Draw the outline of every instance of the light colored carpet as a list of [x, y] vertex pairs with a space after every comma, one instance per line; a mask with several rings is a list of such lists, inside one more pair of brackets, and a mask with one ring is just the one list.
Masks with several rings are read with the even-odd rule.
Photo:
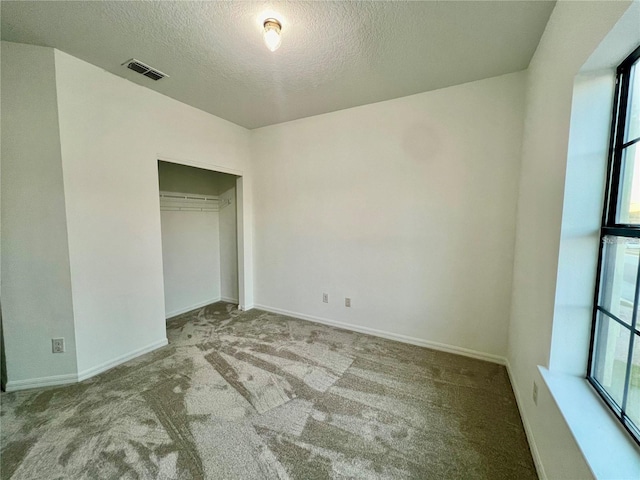
[[505, 368], [498, 365], [360, 334], [260, 311], [238, 312], [231, 304], [217, 303], [168, 321], [168, 346], [73, 386], [1, 394], [1, 475], [3, 479], [389, 479], [535, 479], [536, 474]]

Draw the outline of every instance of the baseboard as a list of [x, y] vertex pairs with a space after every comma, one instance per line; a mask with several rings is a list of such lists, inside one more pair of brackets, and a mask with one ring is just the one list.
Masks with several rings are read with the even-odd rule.
[[547, 476], [545, 472], [539, 451], [529, 422], [524, 413], [524, 408], [522, 399], [516, 383], [514, 379], [512, 370], [508, 359], [507, 358], [505, 363], [512, 389], [513, 390], [519, 412], [525, 431], [538, 476], [542, 480], [547, 480]]
[[9, 380], [5, 386], [5, 392], [11, 392], [35, 388], [54, 386], [69, 384], [77, 382], [77, 376], [74, 372], [73, 374], [55, 375], [53, 376], [13, 381]]
[[237, 298], [228, 297], [222, 296], [221, 299], [221, 301], [227, 302], [229, 303], [238, 304], [238, 301], [239, 302]]
[[220, 297], [215, 297], [217, 298], [207, 300], [203, 302], [199, 302], [190, 306], [175, 310], [171, 312], [167, 312], [165, 315], [165, 320], [187, 312], [207, 306], [207, 305], [221, 301], [223, 299]]
[[29, 389], [70, 384], [85, 380], [96, 375], [128, 361], [139, 356], [152, 351], [168, 344], [167, 338], [158, 341], [139, 349], [133, 351], [109, 361], [78, 373], [69, 374], [46, 377], [13, 381], [7, 381], [5, 388], [5, 392], [10, 392]]
[[456, 346], [430, 341], [414, 337], [342, 322], [286, 310], [257, 304], [254, 307], [261, 310], [293, 317], [357, 332], [419, 346], [461, 355], [503, 365], [506, 364], [506, 358], [496, 355]]
[[168, 344], [168, 340], [165, 338], [163, 339], [141, 348], [128, 353], [99, 365], [90, 368], [78, 373], [77, 377], [77, 381], [82, 381], [119, 365], [139, 356], [157, 349]]

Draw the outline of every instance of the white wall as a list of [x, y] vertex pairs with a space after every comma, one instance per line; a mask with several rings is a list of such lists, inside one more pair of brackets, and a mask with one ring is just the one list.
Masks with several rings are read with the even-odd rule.
[[[514, 388], [518, 394], [522, 415], [533, 440], [532, 444], [548, 478], [592, 478], [591, 472], [570, 433], [558, 409], [537, 371], [537, 365], [549, 365], [552, 325], [554, 314], [563, 203], [573, 82], [579, 69], [628, 6], [629, 2], [560, 2], [556, 5], [527, 73], [526, 108], [518, 202], [518, 215], [508, 356]], [[533, 402], [531, 393], [534, 379], [540, 390], [537, 407]]]
[[[8, 375], [8, 388], [18, 387], [23, 381], [31, 379], [37, 384], [48, 383], [43, 378], [58, 382], [73, 381], [76, 370], [76, 356], [64, 195], [56, 91], [53, 49], [2, 42], [1, 48], [2, 74], [1, 104], [2, 160], [1, 208], [2, 228], [2, 317]], [[64, 337], [67, 352], [53, 355], [51, 343], [52, 337]]]
[[221, 263], [220, 270], [221, 294], [222, 300], [236, 303], [238, 300], [238, 266], [237, 243], [237, 210], [236, 189], [234, 187], [220, 194], [220, 200], [224, 202], [228, 200], [231, 203], [221, 208], [219, 212], [219, 231], [220, 259]]
[[[172, 160], [200, 167], [248, 174], [248, 131], [242, 128], [122, 79], [64, 53], [55, 51], [56, 76], [74, 308], [78, 349], [78, 370], [82, 376], [109, 366], [113, 361], [161, 344], [165, 338], [165, 319], [157, 159]], [[251, 213], [249, 204], [246, 213], [250, 225]]]
[[221, 295], [219, 212], [173, 211], [162, 210], [161, 215], [163, 271], [164, 280], [165, 316], [168, 318], [219, 300]]
[[[254, 130], [251, 138], [255, 203], [255, 299], [257, 305], [407, 336], [411, 339], [448, 345], [500, 358], [506, 353], [524, 92], [524, 73], [518, 73]], [[344, 307], [344, 297], [352, 298], [352, 308]], [[329, 294], [329, 304], [322, 303], [323, 291]]]
[[[47, 382], [56, 383], [84, 378], [166, 342], [157, 160], [161, 160], [245, 176], [240, 185], [250, 185], [248, 130], [131, 83], [59, 51], [2, 42], [2, 149], [4, 173], [2, 180], [2, 273], [3, 325], [10, 388], [26, 388]], [[240, 293], [242, 305], [253, 305], [251, 225], [252, 221], [251, 190], [241, 191], [242, 213], [242, 268], [248, 269]], [[51, 337], [65, 337], [67, 354], [51, 355]]]
[[594, 293], [607, 166], [612, 107], [615, 83], [615, 71], [609, 70], [576, 76], [574, 84], [571, 114], [560, 243], [559, 250], [557, 283], [549, 367], [554, 370], [585, 377], [587, 369], [587, 361], [591, 329]]
[[[253, 207], [254, 203], [251, 176], [245, 175], [237, 179], [236, 186], [237, 239], [238, 271], [238, 306], [240, 310], [248, 310], [253, 308], [255, 300], [254, 251], [254, 240], [253, 233], [255, 228]], [[248, 292], [247, 288], [252, 288]]]
[[169, 207], [161, 213], [162, 222], [165, 305], [167, 318], [219, 300], [238, 302], [238, 272], [236, 201], [235, 192], [236, 176], [167, 162], [160, 161], [158, 170], [160, 191], [217, 196], [219, 200], [217, 212], [172, 211]]

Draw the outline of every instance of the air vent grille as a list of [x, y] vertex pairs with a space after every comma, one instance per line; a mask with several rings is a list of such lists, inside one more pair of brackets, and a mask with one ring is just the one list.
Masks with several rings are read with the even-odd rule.
[[154, 70], [150, 70], [142, 74], [156, 81], [165, 77], [166, 76], [161, 73]]
[[131, 59], [121, 64], [124, 66], [155, 81], [156, 81], [169, 76], [156, 69], [135, 59]]

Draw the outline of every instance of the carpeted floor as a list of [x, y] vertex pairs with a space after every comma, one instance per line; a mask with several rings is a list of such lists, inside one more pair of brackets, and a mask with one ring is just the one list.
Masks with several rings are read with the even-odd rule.
[[6, 479], [302, 479], [535, 479], [536, 474], [505, 368], [499, 365], [359, 334], [261, 311], [239, 312], [231, 304], [219, 303], [169, 320], [167, 346], [77, 385], [1, 394], [1, 478]]

